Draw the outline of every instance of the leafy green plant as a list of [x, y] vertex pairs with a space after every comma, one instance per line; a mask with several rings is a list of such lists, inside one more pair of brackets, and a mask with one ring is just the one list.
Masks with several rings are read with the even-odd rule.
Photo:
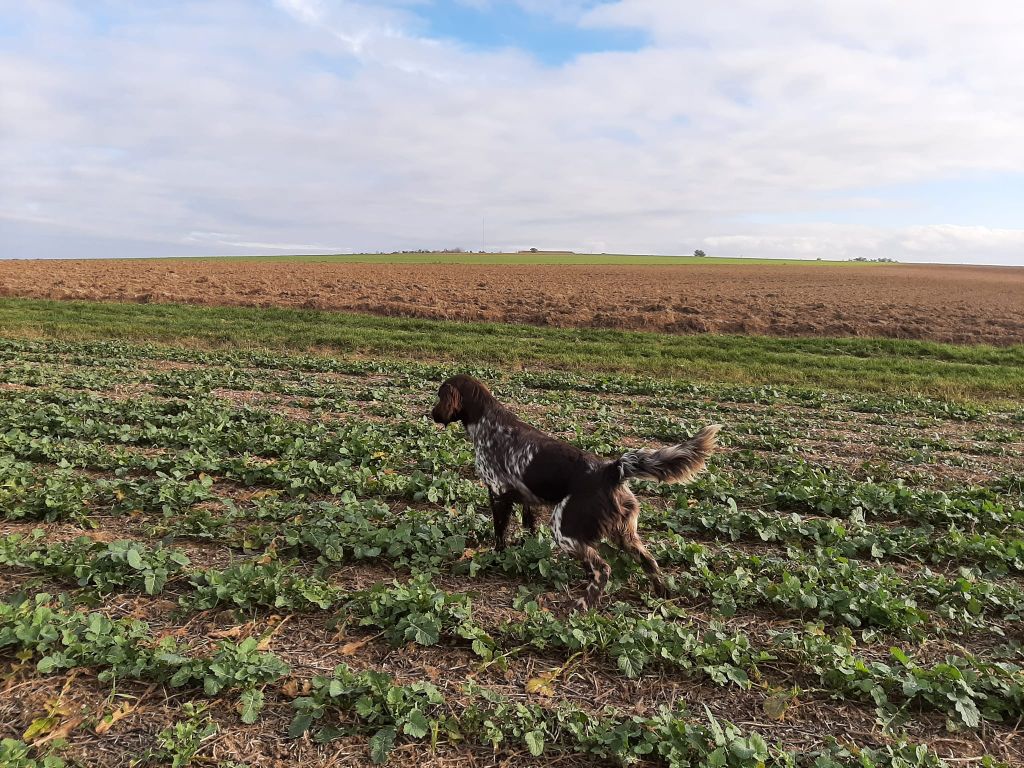
[[41, 758], [33, 757], [34, 749], [18, 739], [4, 738], [0, 740], [0, 766], [7, 768], [64, 768], [66, 762], [56, 755], [46, 755]]
[[452, 595], [434, 586], [427, 574], [422, 574], [405, 583], [379, 584], [360, 593], [353, 593], [347, 605], [358, 619], [358, 625], [380, 627], [387, 639], [396, 644], [411, 641], [421, 645], [433, 645], [438, 643], [444, 634], [470, 641], [473, 651], [487, 660], [493, 655], [495, 641], [472, 620], [472, 600], [466, 595]]
[[201, 748], [204, 741], [217, 733], [218, 727], [207, 713], [206, 705], [201, 704], [185, 703], [182, 708], [185, 718], [160, 731], [156, 737], [157, 746], [148, 750], [146, 755], [135, 764], [149, 764], [168, 765], [172, 768], [184, 768], [192, 764], [194, 758]]
[[72, 541], [47, 545], [43, 543], [45, 534], [37, 529], [29, 538], [16, 534], [0, 537], [0, 564], [31, 568], [58, 578], [72, 580], [80, 586], [92, 586], [104, 593], [119, 588], [135, 589], [151, 595], [159, 593], [169, 579], [191, 563], [182, 551], [161, 547], [153, 549], [142, 543], [124, 540], [104, 543], [83, 536]]
[[417, 682], [407, 686], [395, 684], [389, 676], [379, 672], [367, 671], [356, 674], [343, 664], [336, 667], [332, 675], [313, 677], [309, 693], [296, 699], [293, 704], [296, 713], [289, 729], [289, 736], [297, 737], [309, 729], [315, 721], [321, 721], [330, 710], [335, 710], [355, 719], [355, 723], [327, 725], [317, 730], [317, 740], [328, 740], [347, 733], [371, 733], [369, 741], [371, 759], [375, 763], [384, 763], [398, 738], [422, 739], [437, 732], [440, 725], [437, 714], [443, 699], [437, 689], [429, 682]]
[[51, 595], [41, 593], [18, 604], [0, 603], [0, 649], [8, 648], [28, 653], [27, 658], [39, 658], [35, 668], [42, 674], [77, 668], [96, 668], [101, 683], [123, 677], [164, 682], [172, 686], [201, 685], [207, 696], [230, 690], [240, 691], [239, 708], [244, 722], [253, 722], [263, 705], [263, 686], [284, 676], [289, 667], [274, 655], [259, 651], [257, 638], [248, 638], [239, 643], [220, 641], [210, 656], [191, 656], [171, 638], [166, 638], [153, 645], [146, 622], [119, 619], [112, 620], [97, 612], [88, 614], [62, 606], [53, 607]]

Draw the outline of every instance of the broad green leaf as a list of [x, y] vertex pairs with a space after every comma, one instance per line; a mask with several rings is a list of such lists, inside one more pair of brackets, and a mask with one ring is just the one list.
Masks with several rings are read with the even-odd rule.
[[126, 558], [128, 563], [133, 569], [140, 570], [143, 568], [143, 560], [138, 550], [134, 548], [129, 548], [126, 553]]
[[973, 699], [966, 696], [962, 696], [955, 701], [955, 708], [960, 714], [963, 721], [968, 727], [975, 728], [980, 724], [980, 713]]
[[247, 689], [241, 694], [238, 708], [243, 722], [247, 724], [253, 724], [258, 718], [258, 716], [264, 705], [264, 695], [261, 689]]
[[537, 757], [543, 753], [545, 744], [544, 735], [544, 730], [539, 730], [528, 731], [525, 735], [525, 740], [531, 755]]
[[419, 709], [413, 709], [408, 718], [403, 729], [404, 733], [417, 739], [422, 738], [428, 734], [430, 730], [430, 725], [428, 720]]
[[394, 727], [385, 727], [380, 730], [371, 737], [369, 742], [372, 763], [379, 764], [386, 762], [396, 739], [396, 731]]
[[296, 738], [300, 736], [310, 728], [313, 719], [312, 715], [306, 712], [299, 712], [293, 719], [289, 727], [288, 732], [289, 737]]

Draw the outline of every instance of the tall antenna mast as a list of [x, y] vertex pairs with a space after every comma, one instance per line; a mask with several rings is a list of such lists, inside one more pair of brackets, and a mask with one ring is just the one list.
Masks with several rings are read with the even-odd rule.
[[485, 217], [481, 217], [481, 250], [482, 252], [486, 250], [485, 241]]

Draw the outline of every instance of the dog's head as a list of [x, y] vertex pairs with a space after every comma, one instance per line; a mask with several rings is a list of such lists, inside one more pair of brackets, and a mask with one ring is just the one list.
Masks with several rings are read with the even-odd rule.
[[446, 425], [454, 421], [461, 421], [465, 424], [475, 423], [481, 416], [489, 400], [493, 399], [486, 387], [478, 380], [470, 376], [461, 374], [450, 378], [443, 383], [438, 392], [438, 400], [431, 412], [432, 419], [439, 424]]

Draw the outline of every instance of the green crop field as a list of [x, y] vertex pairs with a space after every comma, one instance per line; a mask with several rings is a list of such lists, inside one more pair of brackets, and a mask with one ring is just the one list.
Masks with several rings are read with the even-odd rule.
[[878, 263], [826, 260], [675, 256], [632, 254], [593, 254], [551, 251], [504, 253], [444, 252], [427, 252], [356, 254], [313, 254], [270, 256], [257, 255], [241, 256], [192, 257], [198, 259], [280, 261], [421, 264], [536, 265], [739, 265], [762, 264], [780, 265], [861, 266], [882, 266]]
[[[1024, 418], [1021, 350], [882, 341], [680, 337], [361, 318], [326, 313], [2, 300], [0, 307], [0, 706], [0, 766], [480, 765], [794, 767], [1021, 765], [1024, 760], [1024, 633]], [[634, 483], [643, 506], [640, 530], [670, 578], [671, 598], [656, 599], [632, 562], [607, 551], [614, 572], [607, 599], [592, 613], [571, 612], [585, 578], [575, 561], [553, 553], [547, 530], [495, 553], [485, 491], [474, 476], [471, 447], [460, 428], [440, 429], [427, 418], [439, 382], [455, 371], [472, 371], [529, 422], [601, 455], [677, 442], [708, 422], [726, 425], [708, 471], [688, 486]]]

